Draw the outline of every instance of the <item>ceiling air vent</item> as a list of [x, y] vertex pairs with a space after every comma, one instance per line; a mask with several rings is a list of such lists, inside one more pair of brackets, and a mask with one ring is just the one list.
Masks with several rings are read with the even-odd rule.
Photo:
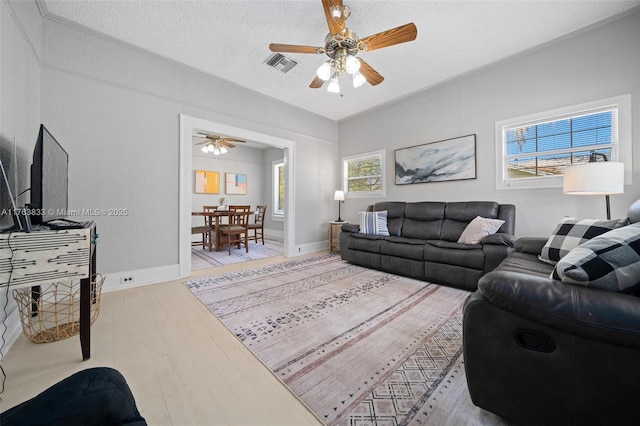
[[264, 63], [274, 68], [286, 73], [296, 66], [297, 62], [292, 59], [285, 56], [279, 53], [275, 53], [269, 57]]

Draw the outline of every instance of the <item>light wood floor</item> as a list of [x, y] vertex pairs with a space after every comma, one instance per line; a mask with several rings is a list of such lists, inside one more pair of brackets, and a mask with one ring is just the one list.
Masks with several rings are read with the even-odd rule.
[[[34, 344], [21, 335], [1, 363], [6, 373], [5, 391], [1, 395], [0, 412], [38, 394], [46, 388], [77, 371], [96, 366], [114, 367], [123, 374], [132, 390], [141, 413], [150, 425], [314, 425], [321, 424], [303, 404], [193, 296], [180, 280], [127, 290], [103, 294], [99, 317], [92, 327], [91, 360], [82, 361], [78, 336], [54, 343]], [[193, 277], [221, 274], [282, 261], [283, 256], [193, 272]]]

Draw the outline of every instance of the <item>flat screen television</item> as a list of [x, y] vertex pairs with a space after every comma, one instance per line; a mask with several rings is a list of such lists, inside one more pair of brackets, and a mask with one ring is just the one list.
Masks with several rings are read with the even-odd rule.
[[33, 162], [31, 166], [31, 186], [30, 190], [31, 200], [30, 210], [32, 223], [45, 223], [57, 219], [62, 219], [67, 216], [68, 206], [68, 154], [46, 128], [41, 124], [33, 155]]

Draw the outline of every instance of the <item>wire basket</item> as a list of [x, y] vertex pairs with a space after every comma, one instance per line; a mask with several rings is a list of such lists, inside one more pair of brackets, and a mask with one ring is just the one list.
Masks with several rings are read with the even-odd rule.
[[[13, 295], [18, 305], [23, 331], [26, 337], [34, 343], [44, 343], [62, 340], [78, 334], [80, 330], [80, 282], [76, 281], [71, 283], [61, 282], [33, 287], [28, 287], [14, 290]], [[105, 277], [100, 274], [95, 274], [92, 279], [91, 290], [91, 325], [97, 319], [100, 307], [101, 292]]]

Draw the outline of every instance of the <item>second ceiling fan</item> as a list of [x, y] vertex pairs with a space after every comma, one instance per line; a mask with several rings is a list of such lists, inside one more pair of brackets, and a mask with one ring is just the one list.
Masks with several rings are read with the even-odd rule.
[[329, 80], [328, 91], [334, 93], [340, 93], [338, 77], [345, 73], [352, 76], [354, 87], [358, 87], [367, 82], [374, 86], [379, 84], [385, 79], [377, 71], [361, 58], [355, 56], [360, 52], [366, 52], [415, 40], [417, 36], [417, 27], [412, 23], [407, 24], [359, 39], [354, 31], [346, 27], [346, 21], [351, 12], [349, 7], [344, 5], [342, 0], [322, 0], [325, 15], [329, 29], [329, 33], [326, 37], [324, 47], [307, 46], [271, 43], [268, 48], [274, 52], [325, 54], [330, 58], [318, 68], [316, 76], [310, 84], [311, 88], [321, 88], [325, 82]]

